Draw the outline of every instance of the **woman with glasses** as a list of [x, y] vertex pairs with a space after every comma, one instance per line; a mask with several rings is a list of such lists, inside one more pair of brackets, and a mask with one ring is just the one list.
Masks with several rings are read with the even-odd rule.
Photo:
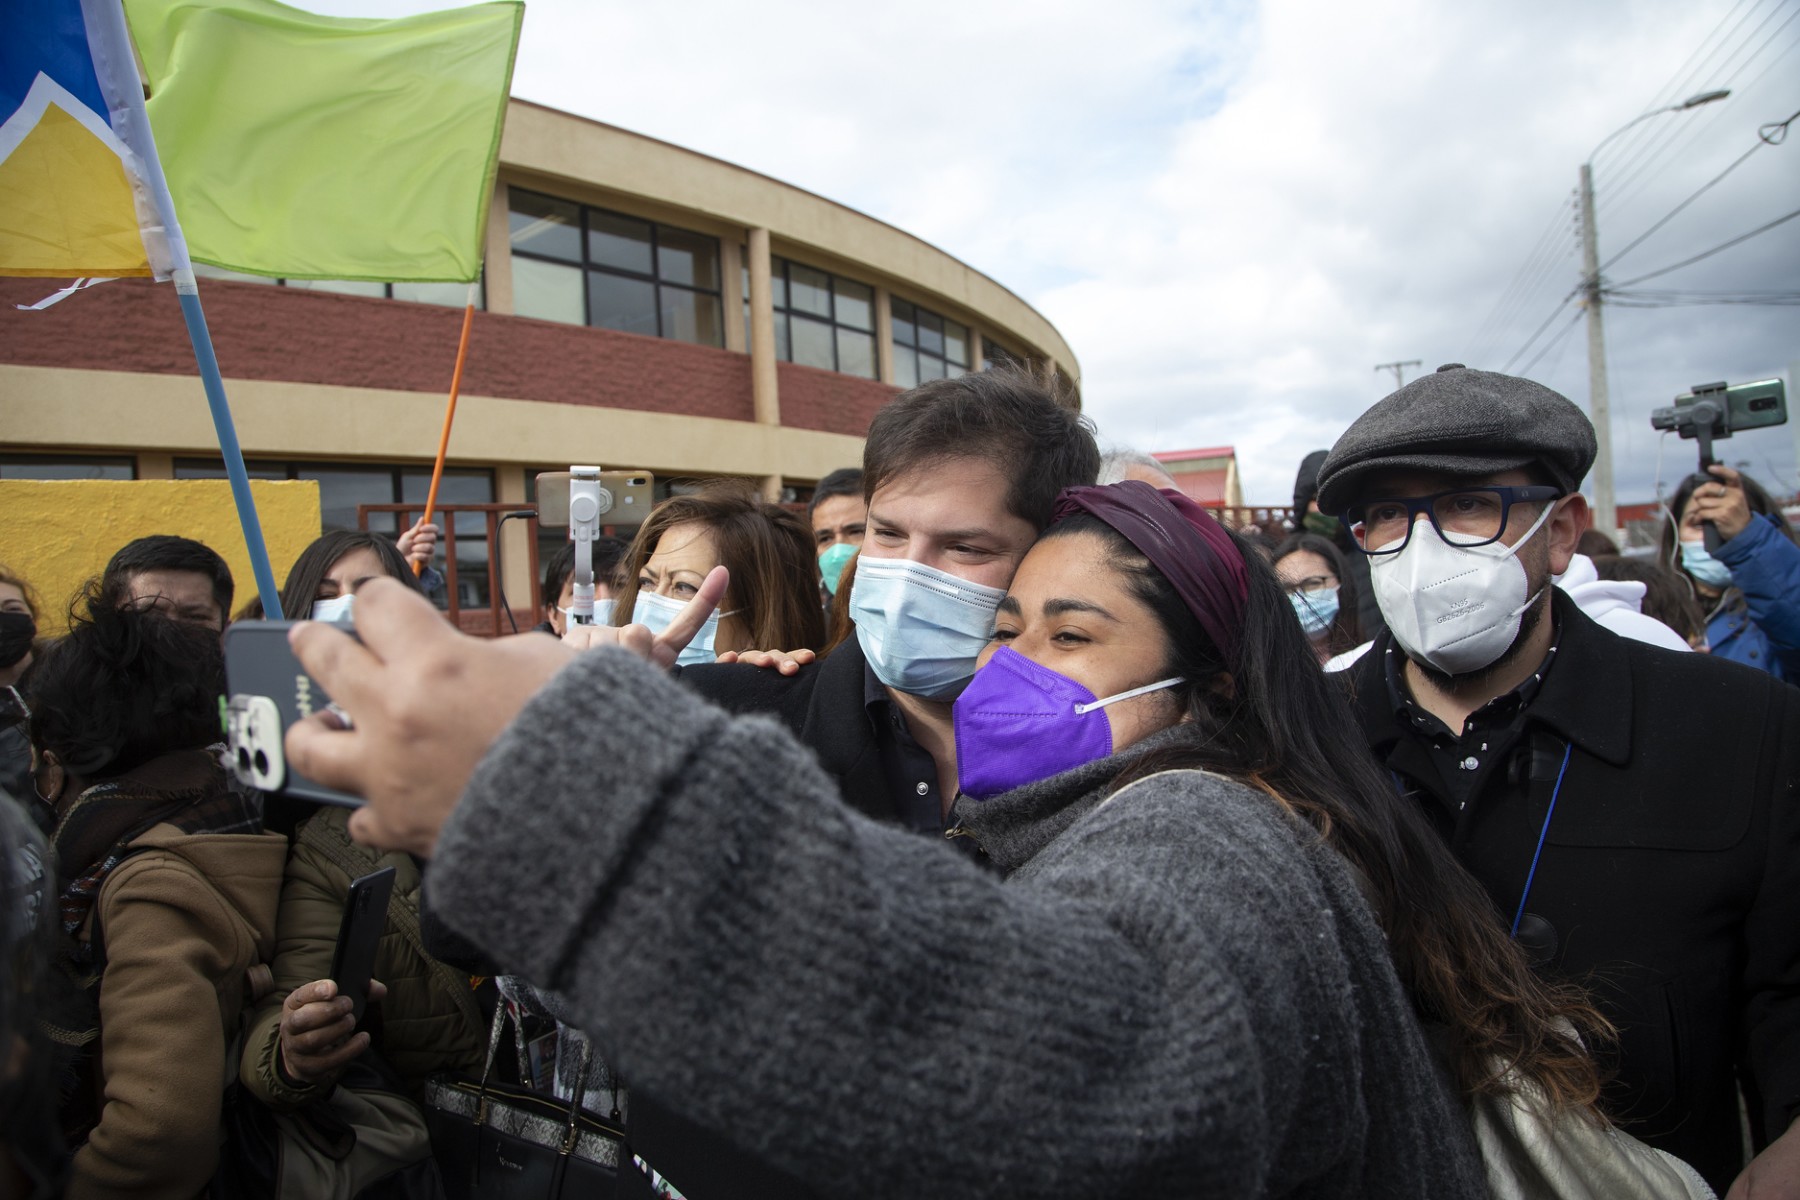
[[1327, 538], [1311, 533], [1294, 533], [1274, 551], [1273, 566], [1317, 658], [1322, 663], [1359, 645], [1363, 641], [1358, 620], [1359, 597], [1344, 554]]

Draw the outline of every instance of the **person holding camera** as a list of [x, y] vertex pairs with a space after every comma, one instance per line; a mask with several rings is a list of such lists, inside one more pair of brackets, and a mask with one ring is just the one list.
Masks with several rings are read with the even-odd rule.
[[[1616, 1077], [1607, 1094], [1610, 1111], [1644, 1140], [1693, 1164], [1722, 1193], [1791, 1197], [1800, 1193], [1800, 774], [1800, 694], [1767, 675], [1715, 656], [1669, 651], [1608, 632], [1550, 581], [1567, 569], [1588, 514], [1578, 488], [1596, 453], [1593, 426], [1569, 400], [1535, 382], [1451, 364], [1406, 385], [1367, 410], [1340, 438], [1320, 472], [1320, 507], [1345, 516], [1390, 630], [1346, 673], [1368, 741], [1382, 765], [1480, 882], [1547, 979], [1585, 982], [1619, 1031]], [[1738, 1112], [1742, 1079], [1757, 1158], [1745, 1167]], [[1704, 513], [1723, 517], [1722, 498], [1709, 492]]]
[[[1712, 655], [1760, 669], [1788, 682], [1800, 682], [1800, 545], [1775, 501], [1756, 481], [1727, 466], [1715, 465], [1708, 469], [1712, 478], [1691, 475], [1681, 485], [1670, 504], [1671, 521], [1665, 525], [1661, 542], [1662, 559], [1685, 578], [1706, 614], [1706, 637]], [[1710, 522], [1724, 543], [1714, 554], [1705, 543], [1705, 527]]]

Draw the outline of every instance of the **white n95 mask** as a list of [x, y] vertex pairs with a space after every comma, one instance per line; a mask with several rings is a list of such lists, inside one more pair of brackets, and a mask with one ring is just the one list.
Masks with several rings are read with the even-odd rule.
[[912, 560], [871, 558], [866, 552], [858, 557], [850, 606], [859, 644], [871, 669], [884, 685], [906, 693], [940, 701], [954, 699], [975, 673], [976, 659], [993, 636], [994, 616], [1005, 590], [980, 585]]
[[1371, 580], [1380, 609], [1396, 641], [1412, 657], [1447, 675], [1462, 675], [1481, 670], [1498, 660], [1517, 638], [1523, 614], [1542, 596], [1542, 591], [1527, 597], [1528, 577], [1516, 554], [1545, 524], [1556, 507], [1552, 501], [1520, 541], [1509, 547], [1498, 541], [1475, 547], [1454, 547], [1445, 542], [1428, 521], [1415, 521], [1407, 546], [1396, 554], [1370, 557]]

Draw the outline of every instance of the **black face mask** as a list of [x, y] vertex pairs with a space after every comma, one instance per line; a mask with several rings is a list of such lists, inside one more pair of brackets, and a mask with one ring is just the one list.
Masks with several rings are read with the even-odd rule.
[[10, 668], [25, 657], [37, 635], [35, 621], [29, 613], [17, 612], [0, 612], [0, 669]]

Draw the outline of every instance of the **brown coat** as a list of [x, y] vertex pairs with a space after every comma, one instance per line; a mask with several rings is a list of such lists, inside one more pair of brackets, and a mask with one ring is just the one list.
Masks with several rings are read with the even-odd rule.
[[430, 1073], [445, 1070], [478, 1073], [485, 1058], [486, 1029], [466, 974], [428, 955], [418, 923], [422, 876], [416, 863], [405, 853], [383, 853], [354, 843], [347, 832], [348, 809], [324, 807], [301, 824], [287, 862], [280, 903], [273, 987], [258, 1003], [246, 1036], [239, 1077], [250, 1093], [275, 1108], [291, 1108], [320, 1097], [328, 1088], [292, 1085], [278, 1072], [279, 1028], [285, 999], [294, 988], [329, 976], [342, 912], [352, 879], [390, 865], [397, 869], [386, 927], [378, 945], [374, 975], [390, 989], [380, 1004], [379, 1049], [387, 1063], [418, 1098]]
[[248, 966], [271, 957], [285, 840], [275, 834], [190, 834], [161, 823], [131, 842], [135, 852], [108, 875], [95, 903], [107, 955], [100, 987], [100, 1044], [96, 1075], [102, 1094], [98, 1123], [73, 1158], [67, 1198], [132, 1197], [141, 1200], [187, 1200], [205, 1191], [219, 1154], [221, 1096], [227, 1079], [226, 1048], [238, 1030]]

